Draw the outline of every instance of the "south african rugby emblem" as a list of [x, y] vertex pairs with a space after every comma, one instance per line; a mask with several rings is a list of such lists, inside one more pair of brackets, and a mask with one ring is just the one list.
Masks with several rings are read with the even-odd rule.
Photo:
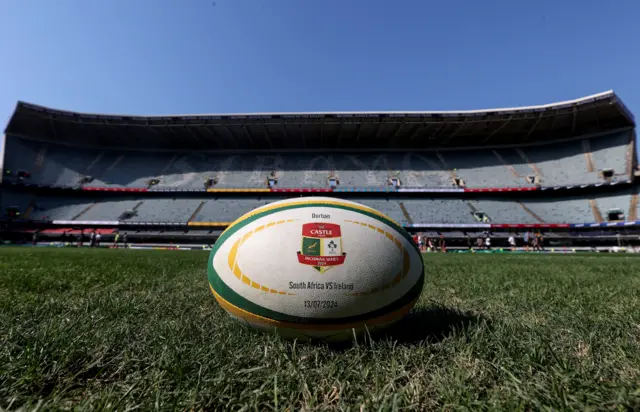
[[302, 225], [302, 239], [301, 250], [297, 252], [299, 262], [313, 267], [321, 273], [325, 272], [334, 266], [343, 264], [346, 258], [346, 253], [342, 252], [341, 225], [329, 223], [307, 223]]

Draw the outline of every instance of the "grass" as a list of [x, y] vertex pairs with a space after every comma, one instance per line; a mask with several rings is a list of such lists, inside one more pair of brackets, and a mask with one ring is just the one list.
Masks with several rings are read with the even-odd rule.
[[640, 409], [640, 258], [623, 256], [425, 255], [427, 278], [423, 296], [413, 313], [383, 336], [340, 347], [286, 342], [273, 335], [255, 333], [232, 321], [216, 303], [206, 287], [206, 252], [0, 248], [0, 408], [95, 409], [316, 410], [465, 410], [600, 409], [609, 410]]

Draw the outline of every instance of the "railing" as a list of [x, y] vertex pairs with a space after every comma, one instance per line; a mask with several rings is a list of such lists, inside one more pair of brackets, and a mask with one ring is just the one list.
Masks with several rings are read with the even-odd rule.
[[[625, 227], [636, 227], [640, 226], [640, 220], [634, 221], [611, 222], [593, 223], [536, 223], [532, 224], [512, 223], [475, 223], [465, 224], [443, 223], [405, 223], [401, 225], [405, 228], [416, 229], [481, 229], [485, 230], [496, 229], [577, 229], [600, 228]], [[225, 228], [234, 222], [166, 222], [154, 221], [142, 222], [138, 221], [134, 222], [122, 221], [84, 221], [64, 220], [42, 221], [11, 220], [16, 223], [37, 223], [57, 226], [90, 227], [117, 227], [121, 228], [146, 226], [151, 227], [200, 228], [210, 228], [214, 227], [219, 228]]]

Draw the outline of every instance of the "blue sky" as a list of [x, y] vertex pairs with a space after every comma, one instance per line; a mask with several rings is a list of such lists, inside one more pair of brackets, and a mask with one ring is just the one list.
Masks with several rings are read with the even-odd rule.
[[0, 7], [0, 118], [3, 129], [18, 99], [61, 109], [106, 113], [155, 114], [293, 111], [428, 110], [480, 109], [549, 103], [614, 89], [636, 116], [640, 115], [640, 23], [640, 0], [540, 0], [533, 2], [498, 0], [477, 1], [377, 0], [131, 0], [129, 0], [2, 0]]

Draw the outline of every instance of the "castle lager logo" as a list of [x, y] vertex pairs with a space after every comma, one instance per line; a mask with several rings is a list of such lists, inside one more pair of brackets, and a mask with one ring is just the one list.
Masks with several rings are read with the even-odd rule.
[[302, 242], [301, 251], [297, 252], [299, 262], [313, 267], [321, 273], [325, 272], [334, 266], [343, 264], [346, 258], [346, 253], [342, 253], [341, 230], [339, 225], [330, 223], [307, 223], [302, 225]]

